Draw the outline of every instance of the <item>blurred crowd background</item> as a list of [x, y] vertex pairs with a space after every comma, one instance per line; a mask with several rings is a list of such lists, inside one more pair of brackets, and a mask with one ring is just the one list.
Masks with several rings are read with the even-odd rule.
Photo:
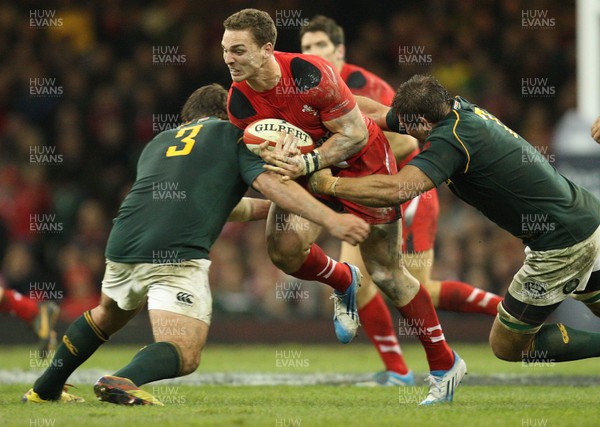
[[[221, 54], [222, 21], [232, 13], [246, 7], [264, 9], [280, 19], [277, 50], [299, 52], [298, 24], [318, 13], [334, 18], [346, 31], [347, 60], [375, 72], [395, 87], [415, 73], [432, 72], [454, 93], [483, 106], [549, 156], [552, 152], [552, 133], [562, 113], [575, 106], [575, 14], [573, 2], [500, 0], [414, 1], [251, 1], [170, 1], [108, 0], [104, 1], [4, 2], [0, 4], [0, 250], [2, 284], [28, 295], [33, 283], [51, 283], [59, 292], [64, 321], [70, 321], [97, 302], [104, 268], [104, 249], [113, 216], [134, 179], [137, 159], [145, 144], [159, 131], [177, 125], [179, 109], [194, 88], [216, 81], [228, 88], [230, 79]], [[256, 316], [275, 319], [293, 316], [329, 316], [324, 286], [300, 282], [277, 271], [269, 261], [264, 248], [264, 222], [227, 225], [212, 252], [211, 282], [217, 315]], [[502, 294], [523, 260], [523, 245], [442, 188], [440, 221], [437, 235], [434, 279], [457, 279]], [[522, 95], [522, 78], [543, 77], [555, 90], [553, 96], [529, 97]], [[523, 9], [547, 11], [547, 17], [555, 20], [552, 28], [531, 29], [522, 25]], [[399, 60], [400, 48], [420, 48], [425, 60], [408, 62]], [[321, 242], [330, 255], [338, 256], [340, 244], [324, 235]], [[275, 290], [302, 290], [294, 298], [283, 298]]]

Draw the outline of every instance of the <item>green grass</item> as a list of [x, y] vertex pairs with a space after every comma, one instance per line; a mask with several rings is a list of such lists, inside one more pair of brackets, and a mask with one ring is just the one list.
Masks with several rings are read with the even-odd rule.
[[[22, 405], [18, 399], [31, 384], [0, 384], [0, 425], [5, 426], [188, 426], [406, 426], [516, 426], [598, 426], [599, 415], [598, 400], [600, 387], [525, 386], [501, 385], [486, 386], [470, 385], [468, 376], [465, 385], [459, 388], [453, 404], [427, 408], [418, 407], [417, 403], [426, 393], [425, 383], [412, 388], [364, 388], [349, 386], [228, 386], [146, 385], [143, 389], [162, 395], [167, 407], [120, 407], [96, 401], [90, 384], [79, 384], [76, 393], [86, 399], [87, 403], [79, 405]], [[331, 346], [300, 345], [291, 343], [269, 346], [207, 346], [199, 372], [270, 372], [277, 373], [334, 372], [370, 372], [382, 369], [377, 355], [369, 345]], [[593, 359], [545, 367], [525, 367], [518, 363], [505, 363], [494, 358], [486, 345], [458, 345], [454, 347], [467, 362], [472, 377], [496, 374], [535, 376], [587, 376], [590, 372], [598, 376], [598, 361]], [[125, 364], [136, 351], [137, 347], [122, 347], [107, 345], [99, 350], [81, 369], [99, 368], [111, 372]], [[24, 347], [5, 347], [0, 349], [2, 369], [29, 369], [29, 350]], [[301, 368], [276, 368], [276, 351], [302, 351], [301, 357], [308, 360], [308, 366]], [[420, 347], [409, 345], [404, 347], [405, 356], [415, 373], [425, 374], [427, 367]]]

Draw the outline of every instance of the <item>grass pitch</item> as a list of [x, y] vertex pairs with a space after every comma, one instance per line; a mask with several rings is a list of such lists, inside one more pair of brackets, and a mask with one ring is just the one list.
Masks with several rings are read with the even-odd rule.
[[361, 344], [321, 346], [290, 344], [268, 346], [207, 346], [201, 366], [195, 374], [176, 380], [163, 381], [142, 386], [165, 402], [166, 407], [122, 407], [96, 401], [91, 387], [95, 378], [105, 373], [111, 373], [128, 362], [139, 348], [105, 345], [69, 379], [79, 388], [71, 390], [86, 399], [86, 403], [78, 405], [22, 405], [20, 398], [44, 367], [26, 347], [0, 347], [0, 425], [5, 426], [219, 426], [458, 426], [508, 426], [523, 427], [546, 426], [597, 426], [599, 421], [600, 376], [596, 359], [559, 364], [527, 365], [499, 361], [493, 357], [487, 345], [453, 345], [468, 364], [469, 374], [457, 391], [453, 404], [431, 407], [418, 407], [418, 403], [427, 393], [426, 383], [422, 381], [428, 372], [423, 352], [417, 344], [403, 346], [406, 359], [417, 376], [417, 387], [356, 388], [352, 383], [382, 368], [377, 355], [370, 346]]

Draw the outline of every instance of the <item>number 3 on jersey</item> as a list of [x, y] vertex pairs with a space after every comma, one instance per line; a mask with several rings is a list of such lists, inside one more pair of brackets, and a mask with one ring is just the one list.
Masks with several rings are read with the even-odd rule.
[[[173, 145], [168, 147], [168, 149], [166, 153], [166, 157], [183, 156], [188, 155], [191, 151], [196, 141], [194, 139], [199, 132], [203, 125], [197, 125], [192, 127], [188, 127], [180, 129], [176, 135], [176, 138], [181, 138], [181, 140], [184, 144], [183, 146]], [[182, 137], [189, 131], [189, 135], [188, 135], [183, 138]]]

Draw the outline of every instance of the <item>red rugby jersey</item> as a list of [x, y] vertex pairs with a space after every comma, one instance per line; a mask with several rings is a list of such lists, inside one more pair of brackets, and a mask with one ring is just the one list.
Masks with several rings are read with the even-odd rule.
[[[392, 104], [395, 93], [392, 87], [382, 79], [373, 73], [363, 68], [356, 65], [345, 63], [342, 68], [340, 74], [343, 79], [346, 83], [353, 94], [367, 97], [388, 106]], [[398, 164], [398, 169], [404, 166], [413, 158], [420, 153], [419, 149], [416, 149], [411, 153]]]
[[342, 68], [340, 74], [352, 93], [357, 95], [364, 96], [379, 102], [387, 106], [391, 106], [395, 93], [393, 88], [385, 81], [373, 73], [363, 68], [356, 65], [345, 63]]
[[282, 75], [276, 86], [264, 92], [256, 92], [245, 81], [231, 83], [227, 105], [229, 119], [234, 125], [242, 129], [255, 120], [269, 118], [281, 118], [299, 127], [308, 133], [315, 142], [327, 135], [328, 131], [322, 122], [336, 119], [348, 113], [355, 107], [356, 103], [349, 89], [329, 62], [317, 56], [275, 51], [274, 56], [280, 67]]

